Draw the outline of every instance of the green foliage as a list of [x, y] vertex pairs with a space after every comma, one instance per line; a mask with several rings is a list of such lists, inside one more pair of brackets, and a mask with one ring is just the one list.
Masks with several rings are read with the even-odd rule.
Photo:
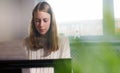
[[103, 43], [93, 44], [89, 44], [91, 43], [87, 44], [80, 41], [82, 40], [78, 39], [70, 39], [71, 44], [70, 42], [71, 51], [72, 59], [73, 72], [76, 73], [120, 73], [120, 54], [119, 45], [117, 46], [118, 45], [114, 45], [107, 43]]
[[72, 72], [71, 63], [71, 59], [59, 59], [54, 62], [54, 67], [55, 73], [71, 73]]

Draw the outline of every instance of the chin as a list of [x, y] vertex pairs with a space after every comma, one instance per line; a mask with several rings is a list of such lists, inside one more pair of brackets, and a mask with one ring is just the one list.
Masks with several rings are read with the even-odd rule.
[[41, 35], [45, 35], [47, 33], [40, 33]]

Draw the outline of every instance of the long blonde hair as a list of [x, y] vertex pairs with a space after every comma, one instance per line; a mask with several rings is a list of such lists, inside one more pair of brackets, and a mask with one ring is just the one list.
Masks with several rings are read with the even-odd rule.
[[40, 37], [42, 37], [38, 32], [35, 27], [34, 22], [34, 14], [38, 11], [43, 11], [49, 13], [51, 17], [50, 23], [50, 27], [47, 33], [44, 37], [48, 38], [46, 39], [45, 42], [47, 39], [47, 49], [50, 51], [55, 51], [59, 49], [58, 44], [58, 37], [57, 30], [56, 21], [52, 10], [50, 5], [46, 2], [39, 2], [35, 7], [33, 10], [32, 15], [32, 17], [30, 29], [30, 33], [28, 38], [30, 43], [30, 47], [31, 49], [36, 50], [40, 48], [41, 46], [42, 45], [37, 42], [42, 41], [44, 41], [44, 40], [41, 39], [45, 39]]

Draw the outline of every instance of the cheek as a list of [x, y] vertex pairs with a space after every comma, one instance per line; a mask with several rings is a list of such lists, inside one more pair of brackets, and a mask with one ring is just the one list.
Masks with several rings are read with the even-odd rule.
[[50, 22], [47, 23], [47, 27], [49, 30], [50, 26]]
[[35, 23], [35, 28], [38, 29], [40, 27], [36, 24]]

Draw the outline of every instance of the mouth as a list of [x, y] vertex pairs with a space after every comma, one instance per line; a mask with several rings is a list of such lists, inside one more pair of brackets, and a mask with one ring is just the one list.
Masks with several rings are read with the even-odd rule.
[[44, 32], [46, 30], [44, 29], [40, 29], [41, 32]]

